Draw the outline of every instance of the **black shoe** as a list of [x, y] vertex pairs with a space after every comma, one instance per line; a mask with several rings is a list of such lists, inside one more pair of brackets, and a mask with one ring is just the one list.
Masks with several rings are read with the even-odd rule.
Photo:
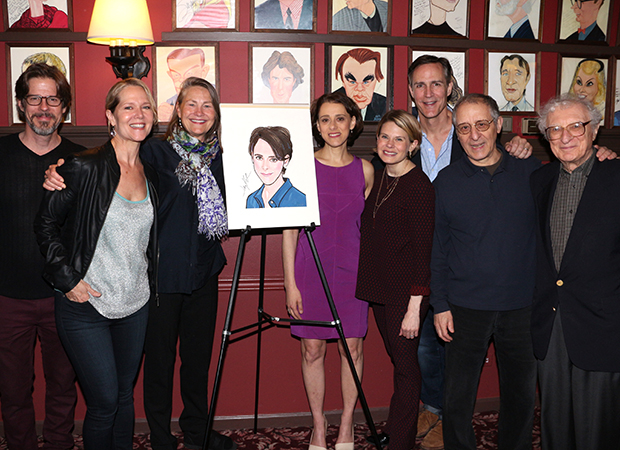
[[[389, 435], [383, 432], [384, 433], [378, 433], [379, 442], [382, 448], [388, 445], [389, 441]], [[366, 437], [366, 441], [369, 443], [378, 447], [375, 440], [374, 436], [372, 434], [367, 436]]]
[[237, 445], [231, 438], [220, 433], [214, 430], [212, 430], [209, 441], [209, 445], [208, 450], [233, 450], [237, 449]]

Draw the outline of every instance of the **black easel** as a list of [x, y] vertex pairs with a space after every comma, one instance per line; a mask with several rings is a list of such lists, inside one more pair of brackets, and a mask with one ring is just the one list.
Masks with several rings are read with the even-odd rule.
[[257, 432], [258, 394], [260, 367], [260, 358], [263, 324], [268, 323], [270, 327], [277, 323], [288, 323], [304, 325], [335, 327], [342, 342], [346, 357], [358, 392], [358, 396], [369, 428], [379, 450], [382, 448], [368, 405], [347, 344], [342, 325], [329, 288], [311, 232], [317, 227], [312, 222], [311, 226], [304, 227], [308, 240], [332, 314], [333, 320], [328, 322], [281, 318], [269, 315], [263, 311], [266, 240], [266, 232], [262, 232], [261, 251], [260, 286], [259, 297], [258, 322], [230, 332], [230, 327], [240, 278], [240, 274], [248, 235], [252, 229], [248, 226], [242, 231], [234, 271], [229, 302], [222, 335], [222, 340], [207, 421], [207, 427], [202, 449], [207, 450], [214, 419], [224, 358], [229, 342], [229, 337], [233, 334], [257, 327], [256, 333], [258, 334], [257, 348], [256, 385], [254, 427], [254, 432]]

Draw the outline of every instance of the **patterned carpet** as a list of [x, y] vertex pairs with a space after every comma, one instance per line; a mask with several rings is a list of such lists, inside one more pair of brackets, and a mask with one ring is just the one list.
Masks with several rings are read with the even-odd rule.
[[[238, 450], [307, 450], [311, 429], [306, 427], [298, 427], [294, 428], [267, 428], [259, 429], [257, 435], [250, 430], [231, 430], [221, 432], [231, 437], [238, 445]], [[495, 410], [483, 413], [475, 414], [473, 421], [477, 439], [477, 448], [485, 450], [497, 449], [497, 426], [498, 414]], [[371, 450], [375, 448], [366, 442], [365, 437], [370, 433], [366, 424], [356, 424], [355, 429], [356, 440], [355, 445], [356, 450]], [[133, 450], [151, 449], [147, 434], [136, 434], [134, 440]], [[533, 449], [540, 449], [540, 434], [539, 411], [536, 412], [533, 434]], [[331, 425], [328, 430], [328, 448], [333, 449], [337, 433], [337, 426]], [[76, 436], [75, 442], [77, 450], [83, 450], [82, 436]], [[6, 449], [6, 441], [0, 437], [0, 449]], [[183, 449], [182, 440], [182, 435], [179, 435], [179, 442], [178, 449]], [[376, 425], [379, 433], [382, 428], [383, 422]], [[416, 445], [415, 449], [419, 448], [420, 441]], [[41, 441], [39, 447], [43, 448]]]

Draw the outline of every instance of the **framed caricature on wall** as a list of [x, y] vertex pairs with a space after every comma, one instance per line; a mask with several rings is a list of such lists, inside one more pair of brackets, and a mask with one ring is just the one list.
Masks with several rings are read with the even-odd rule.
[[173, 29], [210, 29], [233, 30], [238, 29], [238, 15], [237, 0], [173, 0]]
[[560, 79], [558, 95], [567, 92], [592, 102], [603, 115], [603, 121], [605, 117], [609, 60], [604, 58], [572, 57], [567, 57], [563, 56], [561, 60], [559, 80]]
[[610, 7], [611, 1], [599, 0], [560, 0], [560, 13], [558, 16], [558, 40], [565, 40], [574, 43], [584, 42], [588, 44], [603, 43], [608, 43], [608, 33], [610, 25]]
[[259, 44], [250, 44], [250, 64], [251, 72], [250, 97], [253, 103], [302, 104], [310, 104], [313, 98], [314, 86], [314, 73], [312, 64], [314, 49], [313, 45], [285, 46], [278, 46]]
[[391, 27], [391, 4], [393, 0], [331, 0], [331, 31], [343, 31], [357, 33], [390, 33]]
[[332, 92], [341, 92], [354, 100], [362, 112], [363, 121], [378, 122], [392, 104], [391, 68], [391, 53], [389, 47], [367, 47], [329, 46], [328, 53], [330, 62], [328, 72], [326, 70], [328, 90]]
[[205, 79], [216, 87], [218, 86], [217, 45], [205, 45], [201, 42], [195, 46], [185, 42], [183, 46], [167, 45], [157, 45], [154, 50], [154, 78], [153, 91], [158, 108], [159, 123], [169, 122], [182, 83], [185, 79], [193, 76]]
[[536, 53], [525, 53], [513, 54], [494, 52], [487, 52], [487, 80], [486, 93], [495, 99], [501, 112], [508, 112], [512, 114], [525, 112], [531, 114], [536, 110], [538, 95], [537, 88], [539, 76], [538, 70], [537, 57]]
[[25, 30], [29, 31], [38, 30], [72, 30], [72, 2], [69, 0], [2, 0], [5, 30], [17, 31], [18, 30]]
[[486, 19], [486, 37], [496, 38], [533, 40], [541, 38], [541, 18], [542, 4], [545, 0], [487, 0]]
[[[9, 107], [11, 124], [21, 123], [18, 114], [16, 105], [14, 88], [18, 78], [27, 67], [35, 63], [45, 63], [57, 67], [65, 76], [71, 88], [72, 97], [75, 98], [74, 81], [74, 56], [72, 44], [64, 45], [49, 45], [39, 44], [35, 46], [19, 45], [19, 44], [14, 45], [8, 44], [6, 53], [9, 57], [8, 66], [8, 71], [10, 75], [10, 82], [8, 86], [9, 96], [10, 102]], [[71, 109], [67, 114], [64, 123], [70, 123], [74, 124], [75, 110], [75, 102], [72, 102]]]
[[267, 30], [290, 31], [312, 31], [316, 30], [316, 0], [250, 0], [253, 6], [252, 16], [252, 28], [254, 31]]
[[449, 37], [468, 37], [469, 7], [469, 0], [410, 0], [411, 18], [410, 35], [423, 35]]

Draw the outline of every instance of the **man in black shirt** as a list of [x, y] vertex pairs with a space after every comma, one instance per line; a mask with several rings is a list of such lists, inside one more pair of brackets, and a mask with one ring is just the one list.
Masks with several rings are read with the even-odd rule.
[[41, 343], [42, 359], [46, 383], [45, 421], [43, 427], [44, 449], [71, 449], [74, 444], [72, 434], [76, 400], [75, 375], [58, 337], [55, 324], [53, 291], [41, 278], [44, 260], [38, 249], [33, 229], [33, 222], [44, 192], [41, 186], [45, 169], [60, 158], [82, 150], [80, 146], [60, 137], [57, 131], [70, 108], [71, 92], [67, 80], [57, 68], [43, 64], [32, 64], [18, 79], [15, 90], [19, 118], [27, 124], [24, 131], [0, 138], [0, 275], [0, 387], [1, 409], [6, 440], [10, 449], [33, 450], [38, 448], [32, 395], [34, 374], [33, 355], [37, 336]]

